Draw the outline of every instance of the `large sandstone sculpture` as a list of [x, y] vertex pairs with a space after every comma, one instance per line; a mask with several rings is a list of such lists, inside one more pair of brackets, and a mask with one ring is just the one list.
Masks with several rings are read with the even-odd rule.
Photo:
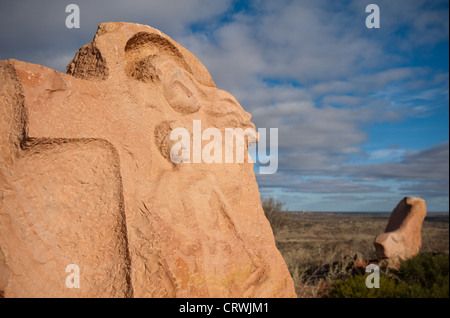
[[400, 260], [406, 260], [418, 254], [422, 244], [421, 228], [426, 215], [426, 205], [423, 199], [415, 197], [407, 197], [402, 200], [393, 211], [390, 217], [388, 224], [384, 233], [377, 236], [374, 243], [378, 260], [387, 259], [391, 265], [395, 267]]
[[[174, 164], [170, 159], [170, 131], [176, 127], [184, 127], [190, 131], [194, 120], [201, 120], [202, 127], [216, 127], [222, 131], [227, 127], [253, 127], [250, 117], [230, 94], [218, 89], [204, 66], [189, 52], [160, 31], [147, 26], [125, 23], [101, 23], [93, 41], [79, 50], [63, 74], [43, 66], [12, 60], [0, 61], [0, 294], [6, 297], [295, 297], [293, 281], [275, 244], [271, 228], [263, 213], [252, 163], [217, 164]], [[66, 266], [76, 264], [80, 270], [80, 288], [66, 288]]]

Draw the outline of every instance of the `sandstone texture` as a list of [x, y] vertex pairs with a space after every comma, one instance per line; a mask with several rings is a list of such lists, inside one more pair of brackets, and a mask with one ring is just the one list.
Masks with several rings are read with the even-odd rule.
[[[220, 129], [254, 127], [248, 115], [230, 93], [217, 89], [205, 67], [188, 51], [160, 31], [144, 25], [111, 22], [99, 25], [93, 41], [80, 49], [67, 67], [67, 75], [42, 66], [9, 59], [0, 62], [0, 293], [6, 297], [295, 297], [294, 285], [282, 256], [276, 248], [272, 231], [262, 209], [260, 197], [251, 162], [226, 164], [186, 163], [174, 164], [170, 159], [170, 131], [179, 126], [192, 132], [193, 120], [201, 120], [202, 128], [213, 127]], [[65, 269], [71, 263], [80, 268], [80, 288], [67, 288], [66, 281], [69, 274]], [[409, 240], [417, 218], [414, 213], [413, 224], [395, 235]]]
[[379, 260], [386, 259], [394, 266], [401, 260], [406, 260], [418, 254], [422, 244], [421, 228], [426, 215], [426, 205], [423, 199], [415, 197], [407, 197], [402, 200], [393, 211], [390, 217], [388, 224], [384, 233], [376, 237], [374, 244], [376, 249], [376, 253]]

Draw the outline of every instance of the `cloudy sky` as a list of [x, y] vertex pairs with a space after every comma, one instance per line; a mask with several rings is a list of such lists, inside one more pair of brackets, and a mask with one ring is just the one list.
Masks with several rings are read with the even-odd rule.
[[[257, 175], [261, 193], [265, 197], [272, 196], [284, 202], [289, 210], [338, 211], [391, 211], [403, 196], [422, 196], [426, 201], [430, 211], [449, 211], [449, 2], [437, 0], [374, 0], [366, 1], [256, 0], [252, 1], [218, 0], [59, 1], [1, 0], [0, 5], [0, 59], [13, 58], [44, 65], [63, 72], [78, 48], [91, 41], [99, 22], [120, 21], [143, 23], [159, 29], [187, 48], [205, 64], [219, 88], [230, 91], [252, 115], [257, 128], [279, 128], [279, 168], [275, 175]], [[71, 3], [79, 4], [81, 17], [79, 30], [65, 28], [66, 6]], [[378, 4], [381, 15], [381, 29], [366, 29], [366, 6], [371, 3]]]

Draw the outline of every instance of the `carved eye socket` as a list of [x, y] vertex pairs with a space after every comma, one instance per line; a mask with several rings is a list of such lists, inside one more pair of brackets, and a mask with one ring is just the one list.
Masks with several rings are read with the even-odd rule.
[[152, 82], [154, 83], [159, 81], [159, 78], [157, 70], [153, 64], [153, 57], [154, 56], [150, 55], [142, 59], [138, 59], [131, 61], [127, 61], [126, 68], [126, 72], [127, 76], [143, 82], [148, 83]]

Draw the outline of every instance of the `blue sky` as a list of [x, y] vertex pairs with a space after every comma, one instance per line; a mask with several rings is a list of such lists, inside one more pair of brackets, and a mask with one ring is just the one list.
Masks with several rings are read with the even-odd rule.
[[[336, 211], [391, 211], [403, 196], [419, 196], [425, 198], [429, 211], [449, 211], [449, 2], [440, 0], [392, 1], [311, 1], [265, 0], [243, 1], [224, 0], [84, 1], [7, 1], [0, 2], [0, 59], [15, 58], [48, 66], [63, 71], [79, 47], [91, 41], [98, 23], [109, 21], [125, 21], [146, 24], [161, 30], [195, 54], [207, 67], [218, 87], [232, 93], [252, 116], [257, 128], [279, 128], [279, 169], [275, 175], [257, 175], [261, 195], [279, 198], [291, 210]], [[79, 4], [81, 13], [81, 29], [69, 29], [65, 27], [65, 6], [70, 3]], [[367, 29], [365, 6], [374, 2], [381, 8], [381, 29]]]

